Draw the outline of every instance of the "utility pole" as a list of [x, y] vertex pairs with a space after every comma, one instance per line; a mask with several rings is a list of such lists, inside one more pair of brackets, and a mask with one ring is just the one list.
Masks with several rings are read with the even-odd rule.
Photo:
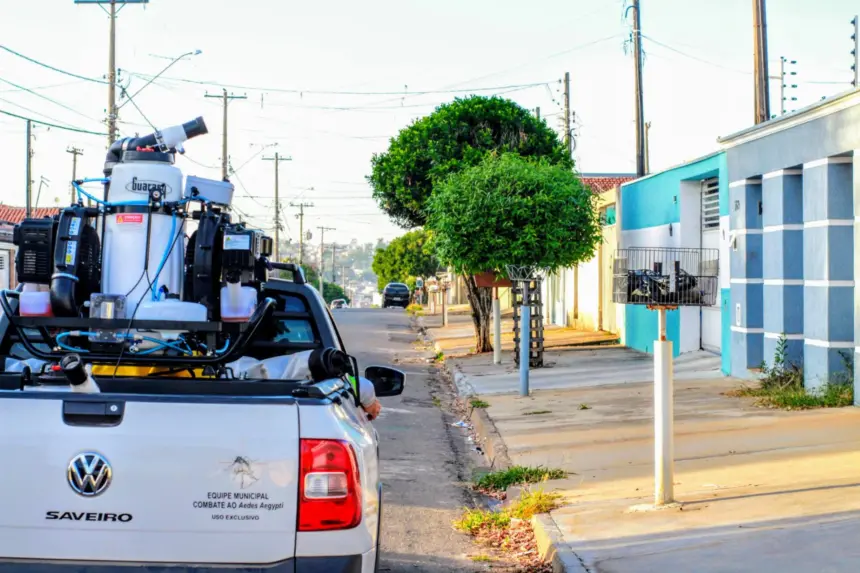
[[346, 280], [345, 269], [345, 265], [341, 265], [341, 287], [344, 292], [346, 292]]
[[541, 118], [541, 113], [540, 108], [539, 106], [535, 108], [535, 115], [538, 120], [542, 119]]
[[109, 8], [110, 25], [109, 42], [108, 99], [108, 147], [115, 141], [116, 136], [118, 113], [116, 102], [116, 0], [111, 0]]
[[645, 123], [644, 128], [645, 126], [645, 174], [650, 174], [650, 135], [651, 121]]
[[568, 157], [572, 157], [571, 132], [570, 96], [570, 76], [569, 72], [565, 72], [564, 81], [564, 142], [567, 152]]
[[[275, 230], [274, 245], [274, 254], [276, 262], [280, 262], [279, 251], [280, 227], [281, 226], [280, 219], [279, 186], [279, 164], [283, 161], [291, 161], [291, 157], [281, 157], [277, 151], [273, 157], [264, 157], [263, 160], [274, 162], [275, 170], [275, 194], [274, 223]], [[226, 146], [226, 136], [225, 135], [224, 146]], [[225, 123], [225, 133], [226, 135], [226, 125]], [[225, 118], [226, 121], [226, 113]]]
[[[75, 147], [71, 146], [67, 148], [66, 152], [73, 155], [72, 177], [72, 181], [76, 181], [77, 163], [77, 159], [78, 155], [83, 155], [83, 150]], [[72, 183], [71, 188], [71, 203], [74, 204], [76, 203], [76, 193], [74, 185]]]
[[769, 84], [766, 15], [765, 0], [753, 0], [754, 34], [754, 69], [755, 125], [770, 120]]
[[304, 203], [304, 202], [296, 204], [291, 202], [289, 206], [299, 208], [299, 214], [295, 216], [300, 220], [299, 241], [300, 245], [299, 262], [300, 267], [303, 263], [304, 243], [304, 231], [303, 226], [304, 212], [304, 208], [315, 206], [311, 203]]
[[645, 157], [644, 106], [642, 75], [642, 66], [643, 62], [641, 36], [641, 13], [639, 0], [633, 0], [632, 6], [633, 14], [633, 43], [635, 63], [634, 68], [634, 79], [636, 103], [636, 155], [637, 177], [642, 177], [646, 174]]
[[32, 214], [32, 158], [33, 154], [32, 145], [32, 122], [27, 119], [26, 126], [26, 136], [27, 140], [26, 147], [26, 190], [25, 207], [26, 217], [30, 218]]
[[330, 230], [334, 230], [336, 229], [323, 226], [316, 227], [320, 232], [319, 270], [319, 289], [320, 295], [324, 298], [323, 294], [324, 292], [323, 288], [324, 284], [323, 274], [324, 276], [324, 235], [325, 231]]
[[333, 241], [331, 248], [331, 264], [332, 280], [332, 284], [336, 284], [336, 270], [335, 261], [337, 246]]
[[855, 88], [860, 87], [860, 16], [856, 15], [851, 22], [855, 31], [852, 35], [852, 38], [854, 45], [852, 52], [853, 60], [852, 68], [854, 75], [852, 84]]
[[235, 99], [247, 99], [246, 95], [239, 96], [230, 94], [224, 89], [222, 95], [205, 94], [205, 98], [221, 98], [223, 107], [223, 123], [222, 146], [222, 179], [226, 181], [228, 178], [228, 105], [230, 100]]

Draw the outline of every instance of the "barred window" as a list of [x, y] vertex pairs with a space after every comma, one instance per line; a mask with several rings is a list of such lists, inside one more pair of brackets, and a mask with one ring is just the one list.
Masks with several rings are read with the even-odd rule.
[[719, 182], [718, 178], [713, 178], [702, 181], [701, 205], [702, 223], [702, 230], [705, 231], [719, 229], [720, 220], [719, 205]]

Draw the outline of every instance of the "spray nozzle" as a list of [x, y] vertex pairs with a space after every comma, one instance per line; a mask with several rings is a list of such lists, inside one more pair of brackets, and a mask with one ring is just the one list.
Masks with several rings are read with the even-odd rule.
[[65, 355], [59, 365], [64, 374], [72, 386], [79, 386], [83, 384], [87, 381], [88, 375], [81, 357], [77, 354], [74, 353]]

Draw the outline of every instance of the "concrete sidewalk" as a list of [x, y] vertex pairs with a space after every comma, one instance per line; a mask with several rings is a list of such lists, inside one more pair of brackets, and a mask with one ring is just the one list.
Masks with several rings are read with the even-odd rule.
[[[653, 356], [618, 346], [602, 346], [546, 351], [544, 358], [545, 368], [530, 370], [530, 386], [532, 390], [547, 390], [635, 383], [653, 380]], [[511, 352], [504, 352], [501, 365], [494, 365], [491, 353], [450, 359], [447, 363], [462, 394], [500, 394], [517, 392], [519, 388], [519, 373]], [[674, 372], [676, 381], [711, 379], [723, 380], [720, 357], [707, 352], [696, 352], [682, 355], [674, 360]]]
[[[471, 417], [489, 455], [502, 464], [557, 466], [571, 473], [567, 479], [545, 485], [565, 496], [569, 505], [552, 513], [543, 529], [555, 531], [556, 571], [639, 573], [825, 571], [854, 573], [860, 566], [860, 430], [860, 411], [854, 408], [792, 412], [758, 408], [749, 400], [724, 395], [741, 381], [719, 376], [684, 379], [677, 366], [688, 367], [698, 360], [684, 357], [676, 362], [675, 418], [675, 493], [682, 506], [658, 511], [639, 511], [653, 502], [653, 385], [649, 382], [617, 382], [633, 376], [634, 366], [624, 375], [625, 353], [613, 348], [594, 351], [564, 351], [568, 365], [551, 369], [573, 371], [588, 362], [615, 376], [614, 384], [582, 379], [553, 389], [537, 390], [529, 397], [497, 393], [500, 384], [475, 357], [447, 363], [468, 385], [490, 405]], [[628, 359], [648, 378], [652, 375], [650, 357]]]
[[[441, 315], [426, 315], [422, 318], [437, 351], [448, 355], [457, 356], [472, 353], [475, 349], [473, 321], [470, 314], [453, 315], [449, 314], [449, 324], [443, 328]], [[552, 325], [546, 325], [544, 331], [544, 348], [552, 348], [591, 345], [611, 344], [618, 342], [618, 335], [600, 331], [586, 331]], [[514, 350], [512, 312], [502, 316], [502, 348], [506, 351]]]

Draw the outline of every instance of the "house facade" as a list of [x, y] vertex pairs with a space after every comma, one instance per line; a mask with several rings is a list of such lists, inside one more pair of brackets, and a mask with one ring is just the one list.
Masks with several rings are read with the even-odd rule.
[[544, 307], [544, 319], [548, 324], [573, 327], [585, 330], [601, 330], [618, 334], [623, 340], [624, 318], [624, 307], [612, 303], [612, 260], [619, 241], [618, 213], [619, 209], [619, 186], [635, 178], [633, 174], [615, 173], [582, 173], [581, 180], [597, 195], [598, 207], [603, 225], [603, 239], [592, 259], [574, 267], [560, 269], [546, 278], [542, 283], [542, 296]]
[[[701, 308], [683, 308], [667, 313], [667, 330], [676, 354], [702, 350], [720, 354], [723, 373], [741, 378], [753, 378], [762, 363], [772, 364], [780, 339], [786, 340], [787, 360], [803, 367], [806, 387], [813, 388], [832, 380], [844, 380], [850, 369], [857, 369], [855, 357], [860, 351], [860, 316], [855, 285], [860, 278], [860, 234], [853, 229], [860, 219], [860, 90], [842, 94], [719, 139], [721, 149], [713, 154], [622, 185], [618, 213], [621, 247], [683, 247], [719, 249], [719, 304]], [[638, 305], [625, 307], [625, 345], [649, 353], [657, 336], [656, 314]]]
[[[725, 152], [718, 152], [622, 185], [620, 195], [620, 248], [644, 247], [649, 248], [671, 247], [676, 248], [714, 249], [719, 252], [719, 292], [714, 305], [701, 307], [684, 307], [667, 312], [667, 338], [673, 342], [674, 355], [701, 350], [721, 355], [722, 370], [728, 374], [731, 365], [730, 325], [725, 317], [729, 307], [730, 287], [730, 268], [726, 261], [729, 238], [728, 172]], [[629, 305], [625, 309], [625, 345], [644, 352], [652, 352], [657, 335], [657, 313], [643, 306]]]
[[843, 376], [860, 350], [860, 325], [855, 286], [860, 268], [856, 258], [858, 235], [854, 227], [860, 216], [860, 91], [851, 91], [721, 139], [727, 159], [732, 240], [731, 249], [731, 299], [732, 375], [743, 376], [763, 361], [771, 362], [779, 338], [786, 337], [789, 360], [803, 365], [806, 387], [813, 387]]

